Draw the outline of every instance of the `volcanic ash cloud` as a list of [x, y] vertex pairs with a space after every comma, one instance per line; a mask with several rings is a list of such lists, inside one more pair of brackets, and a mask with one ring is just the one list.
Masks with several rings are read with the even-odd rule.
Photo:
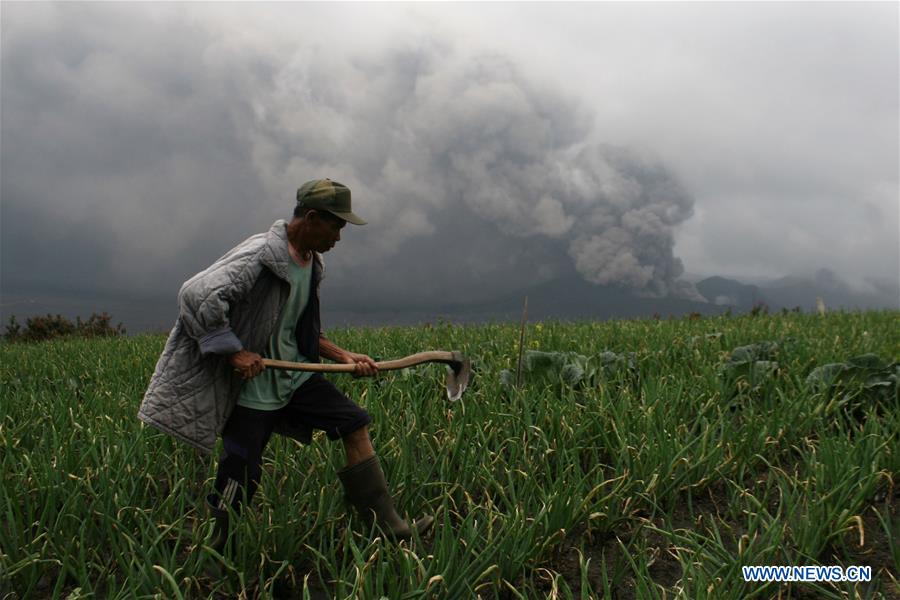
[[[471, 275], [457, 265], [479, 263], [478, 272], [493, 286], [517, 283], [516, 271], [538, 269], [546, 280], [562, 268], [559, 257], [566, 257], [585, 279], [596, 284], [624, 286], [645, 295], [675, 295], [701, 299], [692, 286], [678, 280], [684, 269], [673, 253], [673, 228], [691, 216], [693, 201], [663, 165], [626, 149], [588, 143], [592, 123], [585, 109], [555, 89], [527, 79], [504, 57], [465, 54], [446, 45], [427, 44], [411, 49], [389, 51], [368, 58], [303, 51], [275, 76], [275, 90], [256, 99], [261, 117], [255, 142], [259, 168], [275, 194], [314, 172], [339, 173], [366, 196], [367, 214], [384, 225], [355, 234], [367, 251], [353, 261], [402, 261], [398, 248], [426, 248], [458, 224], [470, 239], [479, 234], [499, 238], [487, 245], [505, 257], [485, 256], [485, 244], [460, 244], [457, 229], [454, 253], [480, 252], [480, 256], [456, 259], [453, 266], [438, 260], [429, 263], [430, 285], [451, 296], [455, 287], [472, 284]], [[521, 261], [512, 260], [501, 248], [520, 249], [524, 241], [529, 250]]]

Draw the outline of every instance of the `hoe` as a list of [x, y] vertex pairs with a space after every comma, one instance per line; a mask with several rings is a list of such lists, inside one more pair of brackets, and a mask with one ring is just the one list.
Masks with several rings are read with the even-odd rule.
[[[449, 400], [454, 401], [459, 400], [469, 383], [471, 372], [470, 360], [459, 352], [453, 351], [425, 351], [399, 359], [380, 362], [375, 363], [380, 371], [395, 370], [406, 368], [423, 363], [434, 362], [445, 364], [449, 366], [446, 382], [446, 389]], [[299, 371], [338, 373], [352, 373], [357, 366], [349, 364], [301, 363], [268, 359], [262, 359], [265, 367]]]

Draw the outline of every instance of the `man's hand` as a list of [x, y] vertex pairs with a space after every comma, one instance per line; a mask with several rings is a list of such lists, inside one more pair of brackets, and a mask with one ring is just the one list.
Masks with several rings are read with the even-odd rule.
[[260, 374], [265, 368], [260, 355], [246, 350], [242, 350], [229, 356], [229, 364], [245, 379], [250, 379]]
[[375, 376], [378, 372], [378, 368], [375, 361], [367, 355], [349, 352], [346, 352], [341, 362], [348, 364], [356, 364], [356, 369], [353, 374], [354, 377]]

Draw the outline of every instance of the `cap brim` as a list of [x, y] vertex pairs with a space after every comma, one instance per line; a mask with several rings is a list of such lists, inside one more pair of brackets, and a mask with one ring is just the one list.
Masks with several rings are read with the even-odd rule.
[[347, 212], [327, 211], [341, 219], [355, 225], [366, 225], [367, 221], [364, 220], [354, 213], [352, 212]]

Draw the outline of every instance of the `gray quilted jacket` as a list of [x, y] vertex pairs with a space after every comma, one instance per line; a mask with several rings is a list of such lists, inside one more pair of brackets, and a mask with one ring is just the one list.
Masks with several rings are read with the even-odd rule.
[[[228, 363], [226, 355], [244, 349], [263, 354], [290, 291], [286, 269], [290, 261], [285, 220], [278, 220], [267, 232], [250, 237], [184, 284], [179, 293], [179, 316], [170, 334], [137, 414], [140, 420], [210, 454], [237, 400], [243, 380]], [[284, 423], [276, 431], [303, 441], [309, 441], [309, 430]], [[316, 254], [318, 278], [314, 283], [316, 295], [324, 271], [321, 256]]]

